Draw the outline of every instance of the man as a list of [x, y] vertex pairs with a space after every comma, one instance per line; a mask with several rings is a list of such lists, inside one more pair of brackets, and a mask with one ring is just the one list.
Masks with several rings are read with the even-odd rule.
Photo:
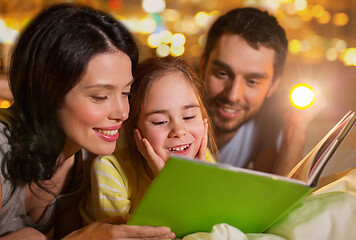
[[[284, 133], [284, 138], [279, 158], [293, 157], [288, 163], [277, 161], [277, 154], [280, 143], [282, 120], [274, 117], [279, 113], [272, 105], [270, 100], [277, 88], [282, 74], [286, 58], [288, 42], [284, 31], [275, 18], [266, 12], [253, 8], [237, 8], [218, 18], [209, 30], [204, 53], [201, 59], [200, 70], [201, 76], [205, 82], [207, 91], [207, 102], [210, 109], [212, 121], [215, 129], [216, 140], [219, 150], [221, 162], [230, 164], [240, 167], [249, 167], [262, 171], [283, 174], [290, 170], [301, 156], [305, 135], [297, 132], [295, 128], [289, 128]], [[293, 149], [287, 148], [292, 141], [300, 146]], [[285, 123], [286, 127], [291, 125]]]

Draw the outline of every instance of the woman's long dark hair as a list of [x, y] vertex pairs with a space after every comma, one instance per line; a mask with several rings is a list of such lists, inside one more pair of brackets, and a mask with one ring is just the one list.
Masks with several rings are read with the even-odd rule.
[[97, 54], [119, 50], [125, 53], [130, 57], [133, 71], [138, 63], [138, 52], [137, 47], [129, 31], [115, 19], [107, 14], [89, 7], [69, 4], [57, 4], [43, 11], [25, 28], [14, 47], [9, 67], [9, 76], [10, 86], [14, 99], [13, 108], [16, 115], [16, 121], [12, 124], [8, 138], [11, 149], [5, 156], [4, 166], [7, 170], [6, 177], [15, 182], [19, 180], [25, 183], [34, 183], [40, 186], [40, 180], [50, 180], [57, 168], [57, 159], [64, 147], [65, 141], [65, 135], [57, 118], [57, 112], [64, 100], [65, 95], [79, 82], [87, 67], [89, 61]]

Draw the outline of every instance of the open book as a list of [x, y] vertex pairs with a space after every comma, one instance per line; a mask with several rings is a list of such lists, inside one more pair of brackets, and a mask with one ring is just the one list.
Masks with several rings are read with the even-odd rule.
[[355, 122], [355, 112], [348, 112], [315, 147], [291, 172], [288, 177], [284, 177], [266, 173], [219, 164], [206, 163], [195, 159], [188, 159], [177, 156], [171, 156], [165, 166], [152, 183], [128, 222], [128, 224], [135, 225], [165, 226], [170, 227], [177, 237], [182, 237], [188, 234], [199, 232], [210, 232], [214, 225], [220, 223], [226, 223], [237, 228], [246, 233], [259, 233], [264, 231], [294, 207], [315, 188], [322, 170]]

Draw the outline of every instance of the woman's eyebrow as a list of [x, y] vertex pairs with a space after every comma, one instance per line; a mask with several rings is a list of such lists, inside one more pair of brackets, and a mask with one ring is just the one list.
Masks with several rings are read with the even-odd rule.
[[[96, 84], [85, 86], [85, 89], [97, 88], [101, 88], [112, 89], [114, 88], [114, 85], [102, 83], [98, 83]], [[133, 77], [125, 86], [126, 87], [130, 86], [134, 81]]]

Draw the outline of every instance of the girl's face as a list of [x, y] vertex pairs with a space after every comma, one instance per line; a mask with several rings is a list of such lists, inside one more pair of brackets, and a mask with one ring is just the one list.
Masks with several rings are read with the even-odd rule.
[[171, 153], [191, 157], [195, 157], [199, 150], [204, 133], [204, 125], [198, 100], [191, 84], [181, 72], [176, 71], [160, 78], [154, 81], [148, 90], [146, 97], [142, 104], [137, 126], [143, 135], [149, 142], [158, 156], [166, 161]]
[[74, 88], [69, 91], [65, 97], [64, 102], [58, 112], [60, 123], [66, 135], [66, 143], [64, 153], [71, 155], [81, 148], [83, 148], [95, 154], [111, 154], [114, 150], [119, 135], [118, 131], [121, 126], [123, 121], [127, 119], [129, 110], [128, 97], [131, 85], [133, 79], [131, 71], [131, 60], [127, 55], [119, 51], [111, 53], [105, 53], [94, 56], [89, 62], [87, 69], [79, 83]]

